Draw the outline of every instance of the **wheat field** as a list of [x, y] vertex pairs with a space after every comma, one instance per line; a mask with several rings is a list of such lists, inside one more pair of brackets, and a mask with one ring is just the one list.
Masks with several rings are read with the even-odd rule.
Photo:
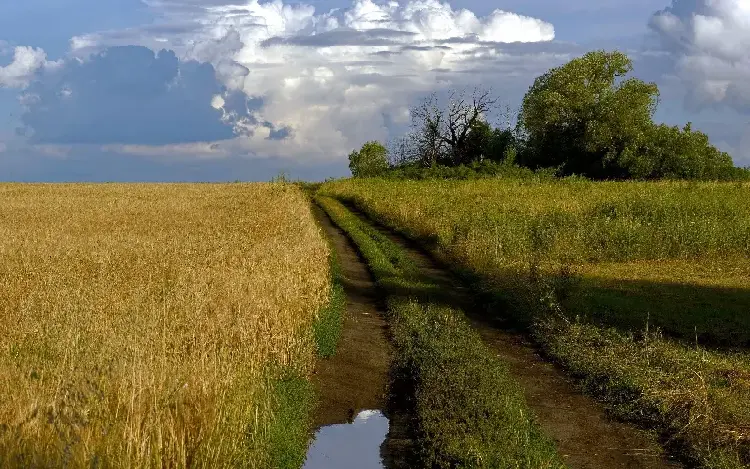
[[0, 467], [268, 467], [269, 434], [273, 421], [273, 380], [292, 369], [307, 377], [314, 361], [313, 320], [327, 298], [329, 278], [326, 244], [318, 231], [301, 190], [289, 184], [65, 185], [0, 184]]

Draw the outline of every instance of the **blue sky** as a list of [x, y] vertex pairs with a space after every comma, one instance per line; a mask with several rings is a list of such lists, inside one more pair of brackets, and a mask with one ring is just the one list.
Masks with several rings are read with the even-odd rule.
[[392, 140], [408, 126], [408, 106], [433, 91], [489, 85], [503, 102], [516, 107], [535, 76], [590, 49], [625, 49], [635, 61], [635, 75], [659, 83], [663, 98], [656, 118], [674, 125], [691, 121], [740, 164], [750, 165], [750, 139], [747, 118], [750, 102], [750, 9], [740, 0], [572, 0], [564, 3], [545, 0], [401, 0], [395, 3], [384, 0], [169, 0], [29, 0], [0, 3], [0, 180], [267, 180], [281, 171], [310, 180], [347, 174], [346, 154], [369, 139]]

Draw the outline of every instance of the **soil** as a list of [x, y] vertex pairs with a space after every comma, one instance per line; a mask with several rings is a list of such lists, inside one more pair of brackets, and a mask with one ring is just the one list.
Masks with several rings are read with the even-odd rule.
[[347, 236], [332, 222], [322, 209], [313, 204], [312, 211], [336, 252], [343, 279], [342, 283], [347, 299], [342, 334], [334, 357], [317, 361], [313, 377], [313, 381], [321, 398], [314, 417], [315, 428], [331, 425], [349, 423], [363, 410], [381, 410], [390, 421], [389, 433], [381, 447], [381, 453], [386, 469], [409, 468], [413, 440], [410, 436], [409, 426], [412, 417], [408, 413], [394, 391], [394, 380], [391, 374], [392, 346], [389, 340], [388, 326], [384, 316], [385, 309], [383, 298], [366, 265]]
[[328, 425], [350, 423], [361, 410], [382, 410], [386, 408], [391, 356], [391, 348], [387, 335], [387, 326], [376, 286], [365, 264], [360, 259], [347, 237], [335, 226], [319, 207], [313, 206], [315, 215], [337, 253], [343, 279], [342, 281], [347, 300], [342, 333], [335, 356], [317, 361], [313, 380], [322, 398], [315, 414], [314, 424], [316, 428]]
[[555, 365], [544, 359], [524, 334], [505, 331], [491, 325], [481, 319], [478, 308], [469, 288], [457, 277], [442, 267], [415, 243], [374, 223], [351, 206], [353, 212], [369, 222], [405, 250], [420, 269], [422, 275], [434, 282], [446, 286], [441, 290], [447, 294], [446, 302], [462, 308], [484, 341], [508, 365], [513, 376], [517, 379], [524, 391], [527, 401], [543, 431], [555, 441], [559, 452], [568, 466], [574, 469], [627, 468], [632, 469], [677, 468], [682, 466], [666, 455], [655, 435], [609, 417], [604, 406], [585, 394]]

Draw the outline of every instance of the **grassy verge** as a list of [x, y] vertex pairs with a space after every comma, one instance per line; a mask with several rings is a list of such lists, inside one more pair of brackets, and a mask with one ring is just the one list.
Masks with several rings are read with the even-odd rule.
[[328, 358], [335, 355], [338, 343], [341, 335], [346, 305], [346, 296], [341, 281], [341, 273], [335, 250], [329, 243], [329, 260], [331, 276], [331, 289], [328, 303], [319, 313], [313, 325], [314, 336], [318, 358]]
[[680, 454], [707, 468], [730, 469], [750, 466], [750, 366], [747, 305], [750, 290], [747, 204], [743, 202], [750, 186], [737, 184], [633, 183], [602, 183], [580, 182], [532, 183], [509, 180], [462, 183], [444, 182], [400, 183], [377, 181], [342, 181], [323, 186], [321, 193], [352, 202], [369, 216], [419, 242], [447, 264], [474, 279], [478, 289], [491, 292], [498, 301], [490, 312], [526, 325], [545, 351], [581, 380], [590, 392], [607, 402], [617, 415], [663, 432]]
[[425, 467], [492, 467], [555, 468], [564, 467], [551, 443], [533, 422], [521, 390], [509, 374], [506, 366], [490, 351], [467, 323], [462, 311], [435, 302], [432, 294], [437, 287], [420, 277], [418, 270], [399, 247], [350, 212], [338, 202], [329, 198], [317, 198], [318, 202], [331, 217], [351, 238], [367, 261], [380, 287], [386, 292], [389, 320], [396, 348], [398, 371], [407, 373], [413, 393], [422, 461]]
[[299, 469], [304, 463], [310, 438], [310, 419], [316, 403], [316, 397], [313, 385], [306, 377], [290, 369], [276, 381], [274, 387], [274, 418], [269, 429], [270, 453], [270, 462], [269, 467], [280, 469]]
[[[273, 399], [274, 419], [269, 430], [270, 452], [270, 467], [281, 469], [297, 469], [304, 464], [311, 436], [311, 416], [320, 397], [316, 393], [312, 382], [301, 372], [292, 367], [288, 367], [275, 381]], [[330, 289], [328, 302], [321, 308], [313, 323], [313, 338], [318, 359], [326, 359], [335, 355], [342, 331], [346, 304], [346, 297], [342, 283], [341, 271], [336, 252], [326, 237], [329, 252], [328, 257], [330, 277]]]
[[573, 375], [579, 377], [588, 391], [603, 398], [616, 415], [663, 431], [669, 438], [667, 443], [675, 452], [704, 467], [719, 469], [747, 468], [750, 461], [750, 409], [748, 398], [750, 391], [750, 362], [746, 354], [733, 354], [713, 352], [664, 339], [657, 333], [635, 335], [582, 323], [566, 323], [551, 320], [534, 326], [534, 334], [549, 355], [561, 361]]

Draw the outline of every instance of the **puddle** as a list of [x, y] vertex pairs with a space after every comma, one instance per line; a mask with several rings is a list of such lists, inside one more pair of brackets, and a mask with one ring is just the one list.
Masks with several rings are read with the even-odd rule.
[[345, 424], [326, 426], [317, 431], [313, 441], [309, 449], [303, 469], [350, 469], [355, 467], [361, 469], [380, 469], [384, 468], [380, 452], [381, 445], [385, 440], [389, 430], [389, 420], [379, 411], [367, 410], [359, 413], [351, 424]]

